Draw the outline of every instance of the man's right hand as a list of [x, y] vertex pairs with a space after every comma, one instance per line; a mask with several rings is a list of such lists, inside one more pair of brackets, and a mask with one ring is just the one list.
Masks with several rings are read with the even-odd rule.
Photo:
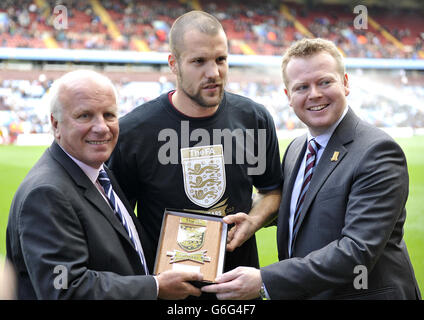
[[199, 297], [202, 293], [201, 290], [195, 287], [187, 281], [199, 281], [203, 280], [203, 275], [199, 273], [193, 272], [187, 272], [181, 271], [169, 270], [164, 272], [157, 275], [157, 279], [159, 284], [159, 291], [158, 298], [163, 299], [168, 299], [172, 300], [183, 299], [187, 298], [190, 295]]

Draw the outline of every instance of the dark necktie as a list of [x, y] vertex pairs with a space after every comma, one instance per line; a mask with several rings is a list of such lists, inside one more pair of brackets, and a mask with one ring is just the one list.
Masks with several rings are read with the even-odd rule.
[[122, 213], [119, 207], [115, 198], [115, 194], [112, 187], [110, 180], [105, 170], [101, 169], [99, 173], [98, 180], [104, 190], [110, 205], [127, 232], [140, 258], [141, 262], [146, 274], [148, 274], [147, 264], [146, 263], [142, 248], [139, 248], [129, 225], [125, 217]]
[[308, 152], [307, 151], [305, 170], [304, 177], [300, 192], [296, 206], [294, 215], [293, 220], [293, 228], [291, 245], [291, 249], [293, 249], [293, 244], [295, 235], [295, 231], [298, 223], [300, 214], [303, 207], [303, 204], [305, 199], [306, 193], [309, 187], [315, 167], [318, 149], [319, 149], [319, 144], [314, 140], [316, 139], [311, 139], [308, 144], [307, 148]]

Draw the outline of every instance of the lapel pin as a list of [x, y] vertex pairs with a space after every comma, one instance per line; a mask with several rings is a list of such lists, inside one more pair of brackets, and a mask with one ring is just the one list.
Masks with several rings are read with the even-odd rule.
[[330, 161], [334, 162], [332, 161], [338, 161], [339, 151], [335, 151], [333, 154], [333, 155]]

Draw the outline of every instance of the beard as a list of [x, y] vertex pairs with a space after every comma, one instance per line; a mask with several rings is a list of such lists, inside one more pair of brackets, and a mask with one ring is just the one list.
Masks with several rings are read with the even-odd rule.
[[221, 86], [219, 89], [219, 93], [217, 97], [213, 97], [213, 99], [208, 99], [202, 96], [201, 91], [201, 90], [198, 91], [194, 93], [193, 94], [187, 91], [186, 91], [184, 87], [180, 87], [187, 97], [188, 97], [193, 101], [199, 106], [205, 108], [211, 108], [215, 107], [221, 103], [223, 97], [224, 91]]
[[223, 98], [224, 93], [225, 81], [222, 81], [221, 84], [217, 87], [218, 93], [208, 97], [209, 96], [202, 95], [202, 88], [206, 85], [210, 84], [214, 84], [217, 82], [214, 80], [210, 80], [205, 83], [201, 84], [198, 89], [193, 86], [190, 86], [190, 84], [186, 85], [180, 73], [177, 80], [178, 82], [178, 86], [184, 93], [188, 97], [196, 104], [201, 107], [206, 108], [214, 108], [220, 104]]

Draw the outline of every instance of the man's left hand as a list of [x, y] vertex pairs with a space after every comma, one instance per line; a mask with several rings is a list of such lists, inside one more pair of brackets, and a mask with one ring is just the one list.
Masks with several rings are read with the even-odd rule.
[[215, 280], [216, 284], [214, 284], [202, 287], [202, 292], [216, 293], [217, 298], [220, 300], [230, 299], [235, 300], [245, 300], [254, 299], [259, 297], [262, 284], [262, 280], [260, 270], [250, 267], [240, 267], [218, 276]]

